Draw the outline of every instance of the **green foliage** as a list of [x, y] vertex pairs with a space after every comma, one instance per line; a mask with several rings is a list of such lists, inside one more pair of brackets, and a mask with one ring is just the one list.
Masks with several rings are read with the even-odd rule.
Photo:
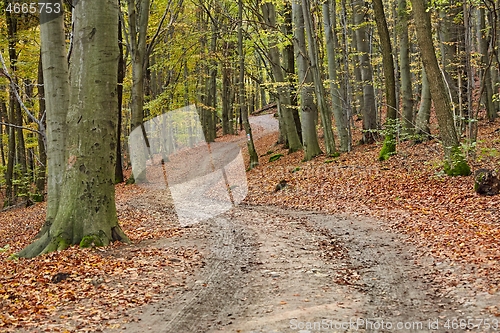
[[394, 136], [392, 135], [387, 135], [384, 140], [384, 142], [381, 150], [379, 154], [379, 160], [382, 161], [388, 160], [392, 155], [396, 154], [396, 141]]
[[292, 173], [293, 173], [297, 172], [301, 170], [301, 167], [298, 166], [294, 168], [291, 172]]
[[444, 172], [449, 176], [467, 176], [471, 174], [471, 170], [468, 164], [462, 151], [459, 147], [452, 147], [448, 158], [444, 164]]
[[269, 162], [273, 162], [278, 160], [285, 155], [281, 154], [277, 153], [279, 154], [275, 154], [271, 156], [270, 155]]

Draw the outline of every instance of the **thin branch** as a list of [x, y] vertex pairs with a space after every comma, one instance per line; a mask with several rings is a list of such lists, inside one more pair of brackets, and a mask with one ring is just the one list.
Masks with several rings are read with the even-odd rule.
[[46, 145], [46, 132], [45, 127], [42, 122], [33, 115], [25, 105], [22, 100], [21, 96], [19, 95], [18, 88], [19, 88], [9, 73], [2, 54], [0, 51], [0, 61], [2, 65], [2, 69], [0, 74], [4, 76], [9, 80], [11, 88], [15, 95], [17, 100], [22, 108], [26, 113], [30, 119], [38, 125], [39, 129], [39, 133], [42, 137], [45, 147]]
[[22, 126], [20, 126], [8, 123], [2, 122], [0, 122], [0, 125], [4, 125], [5, 126], [14, 128], [21, 129], [29, 131], [36, 133], [40, 135], [44, 135], [39, 131], [28, 127]]

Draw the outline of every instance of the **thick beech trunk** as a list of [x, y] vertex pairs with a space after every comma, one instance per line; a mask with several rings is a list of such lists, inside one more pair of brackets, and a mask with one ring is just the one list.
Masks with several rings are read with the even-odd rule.
[[[80, 0], [74, 8], [75, 22], [74, 47], [70, 64], [71, 79], [69, 93], [70, 98], [67, 119], [67, 131], [66, 152], [62, 185], [60, 187], [57, 213], [52, 222], [44, 227], [36, 240], [18, 254], [23, 257], [33, 257], [43, 253], [64, 249], [73, 244], [79, 244], [83, 247], [106, 245], [115, 240], [129, 241], [119, 227], [116, 211], [114, 193], [114, 172], [116, 157], [116, 117], [117, 101], [118, 45], [116, 41], [117, 34], [118, 8], [117, 1], [111, 0]], [[54, 30], [50, 30], [51, 25], [42, 30], [42, 41], [51, 39], [46, 34], [50, 32], [57, 32], [55, 27], [61, 27], [60, 22], [53, 26]], [[48, 67], [44, 74], [46, 81], [53, 81], [53, 74]], [[42, 44], [45, 56], [52, 57], [48, 45]], [[51, 99], [52, 93], [47, 93], [47, 104]], [[44, 62], [44, 70], [49, 65]], [[64, 68], [57, 68], [64, 73]], [[61, 52], [60, 47], [55, 52]]]

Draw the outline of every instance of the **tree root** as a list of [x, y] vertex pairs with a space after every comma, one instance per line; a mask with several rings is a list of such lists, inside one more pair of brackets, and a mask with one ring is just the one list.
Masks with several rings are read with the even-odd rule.
[[91, 234], [84, 236], [78, 243], [73, 243], [69, 235], [62, 233], [57, 236], [50, 236], [50, 230], [48, 230], [26, 247], [14, 256], [15, 257], [32, 258], [42, 254], [63, 250], [74, 244], [79, 244], [81, 248], [106, 246], [115, 241], [120, 241], [128, 244], [132, 243], [119, 226], [116, 226], [111, 229], [111, 239], [107, 236], [105, 232], [101, 230], [96, 234]]

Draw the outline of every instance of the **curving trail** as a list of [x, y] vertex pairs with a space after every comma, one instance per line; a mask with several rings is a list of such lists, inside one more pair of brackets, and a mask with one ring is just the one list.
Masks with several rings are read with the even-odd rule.
[[[197, 332], [246, 332], [250, 333], [305, 332], [489, 332], [500, 331], [500, 319], [489, 314], [486, 307], [500, 304], [500, 296], [479, 293], [466, 286], [451, 289], [441, 286], [435, 279], [435, 275], [460, 274], [459, 269], [444, 262], [437, 262], [431, 258], [417, 256], [417, 251], [403, 235], [395, 233], [383, 222], [351, 216], [336, 216], [312, 212], [281, 209], [275, 207], [240, 205], [225, 213], [202, 223], [191, 225], [181, 237], [165, 239], [156, 243], [157, 247], [195, 246], [204, 256], [204, 266], [193, 276], [186, 277], [185, 287], [173, 288], [157, 303], [144, 307], [141, 313], [133, 312], [141, 320], [127, 324], [123, 332]], [[270, 115], [251, 118], [254, 126], [261, 127], [260, 135], [276, 130], [278, 121]]]

